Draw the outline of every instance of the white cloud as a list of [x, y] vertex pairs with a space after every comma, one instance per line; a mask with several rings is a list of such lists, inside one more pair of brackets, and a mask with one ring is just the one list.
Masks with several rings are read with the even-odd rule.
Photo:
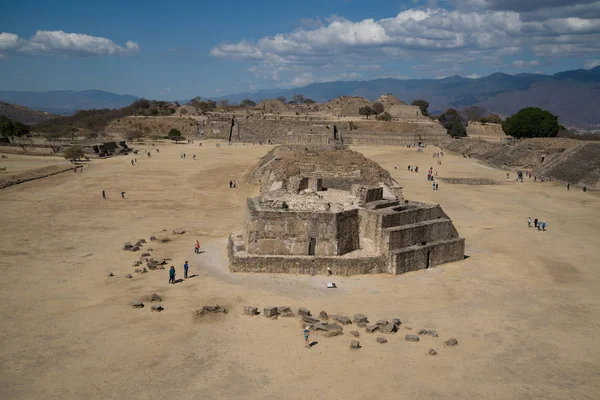
[[517, 60], [513, 62], [513, 66], [518, 67], [529, 67], [538, 66], [539, 64], [539, 60], [533, 60], [529, 61], [521, 60]]
[[585, 60], [584, 64], [584, 68], [589, 69], [596, 68], [594, 67], [600, 66], [600, 59], [591, 59], [589, 60]]
[[17, 53], [29, 55], [60, 55], [83, 56], [110, 55], [135, 55], [140, 53], [140, 46], [135, 42], [131, 41], [127, 41], [123, 47], [106, 38], [90, 36], [85, 34], [69, 33], [62, 31], [38, 31], [28, 40], [24, 39], [15, 34], [9, 33], [0, 33], [0, 53], [4, 54], [9, 53]]
[[[533, 0], [539, 7], [532, 7], [521, 0], [456, 0], [457, 9], [453, 11], [440, 8], [413, 8], [405, 10], [390, 18], [352, 21], [337, 16], [313, 23], [305, 22], [304, 26], [293, 31], [266, 36], [254, 41], [242, 40], [237, 43], [224, 43], [210, 50], [212, 56], [253, 62], [254, 73], [261, 78], [290, 83], [311, 72], [313, 82], [331, 74], [336, 65], [339, 73], [363, 70], [362, 65], [378, 65], [409, 61], [413, 64], [438, 63], [429, 69], [428, 76], [436, 76], [435, 71], [446, 70], [438, 76], [467, 73], [468, 68], [462, 69], [461, 65], [476, 63], [491, 65], [505, 65], [504, 57], [517, 55], [543, 57], [576, 57], [600, 52], [600, 6], [597, 18], [581, 14], [582, 7], [594, 7], [599, 1]], [[519, 60], [514, 63], [514, 67], [534, 67], [540, 64], [539, 60], [525, 61]], [[529, 13], [547, 10], [546, 18], [541, 13], [534, 16]], [[566, 11], [559, 14], [556, 10]]]
[[467, 75], [464, 77], [471, 79], [476, 79], [481, 78], [481, 75], [479, 75], [474, 73], [472, 74]]

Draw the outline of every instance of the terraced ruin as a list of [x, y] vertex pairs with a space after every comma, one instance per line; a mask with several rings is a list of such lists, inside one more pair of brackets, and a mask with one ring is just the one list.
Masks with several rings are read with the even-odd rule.
[[464, 239], [460, 237], [452, 222], [439, 205], [426, 204], [403, 199], [401, 186], [376, 163], [355, 152], [338, 145], [332, 145], [328, 148], [278, 147], [263, 158], [250, 178], [261, 185], [261, 196], [247, 199], [245, 230], [231, 234], [229, 241], [230, 269], [234, 272], [265, 272], [325, 274], [329, 271], [339, 275], [378, 273], [398, 274], [427, 268], [464, 258]]

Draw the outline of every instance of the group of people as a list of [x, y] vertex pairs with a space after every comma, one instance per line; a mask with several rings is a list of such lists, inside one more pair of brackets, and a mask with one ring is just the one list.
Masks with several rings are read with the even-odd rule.
[[[174, 266], [171, 266], [169, 272], [169, 284], [175, 284], [176, 271]], [[189, 265], [187, 260], [186, 260], [183, 266], [184, 270], [184, 279], [188, 279], [188, 275]]]
[[[536, 228], [539, 230], [546, 231], [546, 225], [547, 227], [546, 221], [539, 221], [537, 217], [533, 220], [534, 228]], [[531, 217], [528, 217], [528, 227], [531, 227], [532, 221]]]
[[137, 158], [135, 158], [131, 160], [131, 165], [134, 166], [137, 162]]
[[[434, 174], [433, 167], [430, 167], [429, 172], [428, 170], [428, 175], [427, 177], [428, 181], [434, 181]], [[435, 172], [435, 176], [439, 175], [438, 174], [437, 169]]]
[[408, 165], [408, 171], [413, 172], [417, 172], [418, 174], [418, 166], [414, 166]]
[[[105, 190], [102, 190], [102, 195], [103, 199], [107, 199]], [[125, 198], [126, 192], [122, 191], [123, 192], [119, 192], [121, 193], [121, 197], [124, 198]]]
[[230, 188], [237, 188], [237, 182], [235, 181], [230, 180], [229, 185]]

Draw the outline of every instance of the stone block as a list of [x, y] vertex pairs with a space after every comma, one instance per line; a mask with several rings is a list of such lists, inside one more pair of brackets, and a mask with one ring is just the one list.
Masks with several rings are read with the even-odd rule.
[[302, 319], [302, 321], [308, 324], [315, 324], [321, 321], [312, 317], [307, 316], [303, 316]]
[[277, 308], [279, 313], [282, 317], [290, 317], [294, 315], [290, 307], [286, 306], [281, 306]]
[[298, 315], [303, 316], [310, 317], [311, 315], [310, 311], [307, 308], [301, 307], [298, 310]]
[[321, 311], [319, 314], [319, 318], [323, 320], [327, 320], [329, 318], [327, 313], [325, 311]]
[[438, 353], [435, 349], [431, 348], [428, 353], [430, 356], [434, 356], [438, 354]]
[[150, 301], [153, 302], [158, 302], [162, 301], [162, 299], [160, 295], [155, 293], [150, 296]]
[[328, 331], [325, 334], [326, 337], [332, 337], [340, 335], [342, 335], [342, 331], [341, 330], [337, 330], [331, 331], [332, 330]]
[[393, 324], [387, 324], [389, 325], [379, 326], [379, 331], [382, 333], [387, 334], [391, 334], [397, 332], [397, 326]]
[[387, 343], [387, 339], [383, 337], [377, 337], [376, 339], [378, 343], [382, 344]]
[[328, 324], [328, 329], [331, 331], [337, 330], [341, 331], [343, 330], [342, 326], [338, 324], [332, 323], [333, 324]]
[[347, 316], [341, 315], [332, 315], [331, 318], [345, 325], [350, 324], [352, 323], [351, 319]]
[[353, 349], [358, 349], [362, 346], [360, 346], [360, 342], [355, 340], [352, 340], [350, 344], [350, 348]]
[[414, 334], [408, 334], [405, 336], [405, 340], [408, 341], [415, 342], [419, 342], [420, 340], [419, 336]]
[[246, 306], [244, 309], [244, 314], [246, 315], [253, 316], [258, 314], [258, 310], [257, 307]]
[[365, 327], [367, 326], [367, 322], [358, 322], [355, 324], [359, 327]]
[[369, 325], [371, 326], [366, 326], [366, 330], [368, 333], [372, 333], [378, 330], [379, 328], [379, 326], [377, 325]]
[[349, 332], [352, 336], [359, 337], [359, 332], [357, 331], [351, 331]]
[[458, 343], [457, 339], [453, 338], [451, 338], [445, 342], [446, 345], [452, 347], [458, 345]]
[[358, 314], [354, 314], [354, 322], [357, 323], [368, 323], [368, 319], [365, 315], [357, 313]]
[[151, 310], [154, 311], [160, 312], [161, 311], [165, 309], [159, 304], [154, 304], [151, 306]]
[[389, 324], [390, 323], [386, 320], [378, 320], [376, 323], [376, 325], [383, 326], [385, 326]]
[[402, 323], [400, 319], [396, 318], [394, 318], [391, 323], [394, 325], [395, 325], [399, 327]]
[[132, 302], [134, 303], [132, 304], [134, 308], [143, 308], [144, 306], [144, 304], [140, 301], [134, 301], [136, 302]]
[[268, 307], [264, 308], [264, 316], [268, 317], [272, 317], [278, 315], [278, 308], [276, 307]]

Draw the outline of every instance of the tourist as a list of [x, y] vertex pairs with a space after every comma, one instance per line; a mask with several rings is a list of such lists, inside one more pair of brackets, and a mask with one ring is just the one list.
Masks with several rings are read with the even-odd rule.
[[231, 179], [229, 183], [230, 188], [233, 188], [233, 182]]
[[570, 190], [570, 183], [568, 183], [566, 184], [567, 190]]
[[103, 189], [102, 194], [103, 199], [106, 199], [106, 195], [104, 190]]
[[183, 267], [184, 267], [184, 279], [187, 279], [188, 275], [188, 270], [189, 268], [188, 261], [186, 260]]
[[534, 220], [534, 227], [537, 228], [538, 226], [538, 220], [536, 217]]
[[194, 153], [193, 158], [195, 160], [196, 160], [196, 156]]
[[394, 164], [394, 169], [397, 169], [397, 164]]
[[199, 254], [200, 249], [200, 245], [198, 240], [197, 239], [195, 246], [195, 253], [198, 254]]
[[171, 266], [170, 270], [169, 271], [169, 282], [170, 284], [174, 284], [175, 282], [175, 278], [176, 274], [174, 266]]
[[123, 190], [121, 193], [122, 198], [125, 198], [125, 193]]
[[545, 231], [546, 231], [546, 223], [544, 220], [542, 223], [542, 230]]
[[437, 191], [439, 188], [439, 186], [436, 182], [435, 184], [435, 190]]
[[418, 173], [418, 166], [415, 166], [415, 172]]
[[406, 170], [411, 171], [411, 167], [412, 166], [408, 165], [408, 169]]
[[332, 271], [330, 267], [327, 267], [327, 272], [328, 276], [331, 276], [332, 275]]
[[435, 183], [432, 183], [432, 190], [435, 190]]
[[528, 221], [528, 227], [531, 227], [531, 221], [532, 223], [531, 217], [528, 217], [527, 223]]
[[310, 333], [309, 326], [306, 326], [303, 332], [304, 335], [305, 345], [306, 348], [310, 348], [309, 343], [309, 339]]
[[134, 165], [134, 161], [132, 158], [131, 163], [132, 167]]

